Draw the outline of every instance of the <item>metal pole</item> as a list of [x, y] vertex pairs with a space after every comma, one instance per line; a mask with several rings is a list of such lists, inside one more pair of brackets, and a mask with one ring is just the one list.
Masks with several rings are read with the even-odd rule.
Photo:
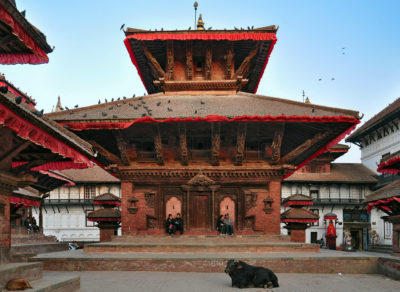
[[194, 30], [196, 30], [196, 27], [197, 23], [196, 25], [197, 19], [197, 9], [198, 5], [197, 1], [195, 2], [194, 3], [195, 14], [194, 25]]

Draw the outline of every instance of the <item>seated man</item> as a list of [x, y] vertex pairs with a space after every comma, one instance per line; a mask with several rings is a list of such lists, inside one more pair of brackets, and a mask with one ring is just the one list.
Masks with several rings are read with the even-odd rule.
[[179, 230], [181, 235], [183, 234], [183, 219], [181, 218], [181, 214], [179, 213], [177, 213], [176, 217], [174, 219], [174, 231], [175, 231]]
[[225, 228], [226, 233], [230, 235], [233, 235], [234, 231], [233, 230], [233, 223], [232, 219], [229, 218], [229, 214], [227, 212], [227, 215], [226, 213], [223, 221]]

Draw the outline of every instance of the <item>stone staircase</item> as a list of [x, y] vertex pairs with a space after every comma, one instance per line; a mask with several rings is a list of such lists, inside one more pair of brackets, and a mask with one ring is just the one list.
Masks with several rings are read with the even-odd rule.
[[130, 236], [115, 237], [112, 242], [105, 242], [85, 245], [84, 253], [178, 253], [176, 254], [185, 253], [263, 253], [290, 252], [295, 253], [300, 252], [319, 253], [319, 246], [315, 244], [298, 243], [290, 242], [289, 236], [246, 235], [232, 236], [208, 235], [186, 235], [169, 237], [165, 235], [159, 236], [154, 235], [150, 236], [142, 235]]
[[63, 292], [78, 291], [80, 287], [80, 278], [78, 277], [65, 276], [51, 277], [43, 275], [43, 263], [8, 263], [6, 264], [0, 264], [0, 291], [9, 291], [5, 289], [5, 287], [8, 281], [14, 279], [22, 278], [28, 281], [33, 288], [28, 291], [33, 292], [45, 291], [48, 292], [52, 291], [59, 292]]
[[381, 253], [392, 254], [393, 252], [393, 246], [391, 245], [382, 245], [379, 244], [375, 245], [369, 245], [368, 247], [368, 251]]
[[28, 258], [34, 256], [38, 254], [51, 252], [68, 250], [68, 243], [58, 243], [56, 237], [52, 236], [46, 236], [40, 233], [29, 233], [23, 228], [13, 228], [11, 238], [11, 249], [10, 251], [11, 255], [10, 262], [26, 262]]

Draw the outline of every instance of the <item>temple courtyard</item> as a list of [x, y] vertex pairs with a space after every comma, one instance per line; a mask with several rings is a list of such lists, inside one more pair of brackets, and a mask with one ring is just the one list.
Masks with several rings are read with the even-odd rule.
[[[81, 286], [80, 291], [90, 292], [107, 291], [129, 292], [136, 291], [146, 291], [151, 292], [159, 291], [170, 292], [190, 291], [194, 292], [199, 291], [237, 291], [240, 289], [230, 287], [230, 280], [229, 276], [223, 273], [188, 273], [166, 272], [127, 272], [129, 271], [117, 272], [94, 272], [86, 271], [84, 272], [47, 272], [46, 277], [57, 277], [61, 275], [80, 276]], [[304, 291], [310, 292], [317, 291], [341, 291], [345, 292], [356, 291], [382, 291], [380, 292], [398, 291], [399, 286], [399, 282], [381, 275], [351, 274], [297, 274], [279, 273], [277, 275], [279, 279], [280, 287], [272, 289], [249, 288], [242, 290], [249, 291], [270, 291], [279, 292], [288, 291], [292, 292], [297, 291], [301, 292]]]

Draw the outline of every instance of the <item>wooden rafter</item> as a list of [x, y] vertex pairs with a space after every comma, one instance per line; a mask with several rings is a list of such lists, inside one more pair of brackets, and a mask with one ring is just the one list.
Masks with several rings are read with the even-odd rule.
[[232, 79], [232, 62], [234, 57], [234, 53], [232, 47], [229, 47], [224, 57], [225, 61], [225, 78], [228, 80]]
[[123, 137], [120, 130], [114, 130], [113, 133], [115, 139], [117, 143], [117, 146], [119, 150], [122, 163], [127, 166], [130, 165], [130, 161], [127, 155], [127, 151], [126, 142]]
[[94, 140], [86, 140], [91, 144], [92, 144], [95, 149], [99, 154], [103, 156], [108, 160], [116, 164], [122, 165], [123, 163], [119, 157], [111, 152], [104, 148]]
[[277, 163], [280, 159], [281, 153], [281, 149], [284, 132], [285, 128], [285, 124], [283, 123], [279, 123], [276, 127], [275, 131], [274, 132], [274, 138], [271, 145], [272, 150], [271, 161], [273, 164]]
[[320, 133], [314, 136], [314, 137], [307, 140], [303, 143], [290, 152], [280, 159], [279, 163], [282, 164], [286, 163], [290, 161], [301, 153], [305, 151], [313, 145], [319, 142], [332, 134], [331, 133], [330, 131], [326, 131], [325, 133]]
[[179, 128], [179, 137], [180, 147], [181, 157], [181, 161], [183, 165], [188, 165], [188, 153], [187, 142], [186, 133], [186, 129], [185, 125], [181, 125]]
[[214, 167], [215, 166], [219, 165], [220, 145], [220, 123], [211, 123], [211, 131], [212, 135], [211, 140], [212, 144], [211, 159], [211, 163]]
[[255, 57], [259, 49], [259, 45], [255, 45], [257, 46], [251, 50], [248, 56], [244, 59], [235, 73], [235, 76], [238, 77], [240, 76], [244, 78], [247, 77], [250, 67], [252, 59]]
[[238, 124], [237, 133], [237, 143], [236, 148], [235, 165], [239, 166], [242, 165], [243, 158], [244, 154], [245, 144], [247, 129], [246, 124], [242, 123], [240, 123]]
[[156, 126], [153, 126], [153, 133], [155, 150], [156, 156], [157, 164], [162, 165], [164, 164], [163, 153], [162, 141], [159, 128], [158, 125], [154, 125]]
[[164, 71], [156, 59], [157, 58], [154, 58], [151, 52], [145, 47], [144, 48], [144, 53], [148, 61], [150, 68], [155, 79], [163, 78], [165, 77], [165, 73]]
[[22, 165], [12, 168], [11, 172], [15, 174], [20, 174], [26, 172], [27, 172], [32, 168], [42, 165], [49, 162], [53, 161], [55, 160], [48, 160], [36, 159], [38, 160], [34, 160]]
[[19, 143], [20, 144], [13, 145], [13, 147], [4, 153], [0, 156], [0, 168], [6, 167], [10, 165], [13, 158], [13, 157], [17, 156], [17, 155], [31, 144], [31, 142], [29, 141], [24, 140]]

